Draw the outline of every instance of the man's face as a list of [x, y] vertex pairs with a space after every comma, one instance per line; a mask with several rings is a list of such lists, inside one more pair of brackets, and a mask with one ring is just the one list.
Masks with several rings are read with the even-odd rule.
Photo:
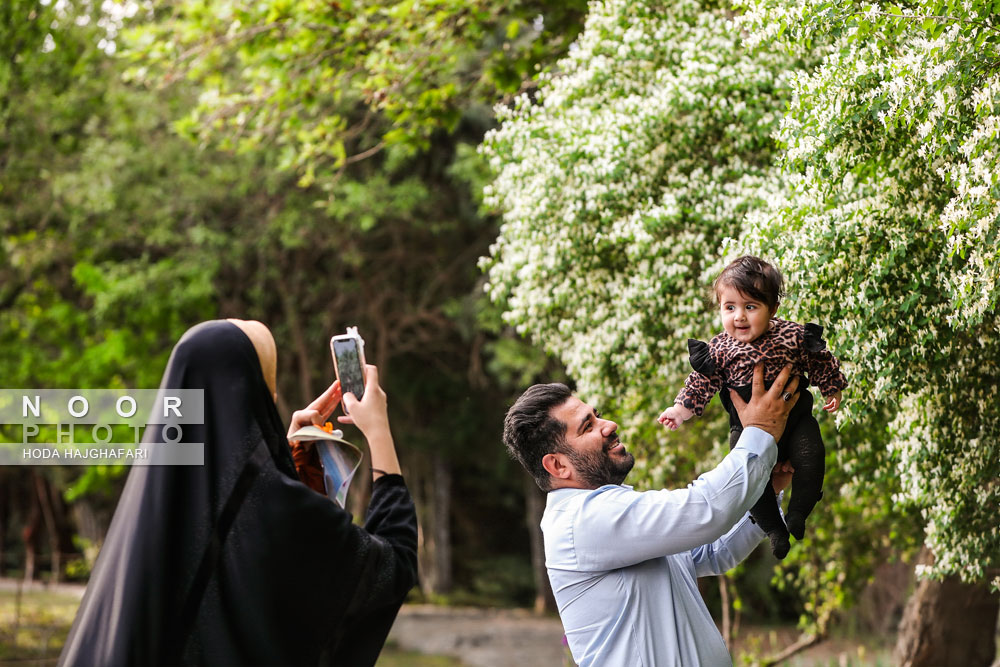
[[603, 418], [591, 407], [572, 395], [567, 401], [552, 410], [551, 415], [566, 425], [565, 450], [561, 452], [567, 456], [575, 469], [580, 481], [589, 488], [597, 488], [606, 484], [621, 484], [634, 465], [634, 456], [628, 452], [618, 438], [616, 423]]

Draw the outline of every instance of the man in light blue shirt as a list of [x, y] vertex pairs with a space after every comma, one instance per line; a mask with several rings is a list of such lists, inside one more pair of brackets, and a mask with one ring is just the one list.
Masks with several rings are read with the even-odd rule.
[[789, 483], [791, 468], [784, 464], [775, 469], [776, 447], [791, 408], [797, 400], [797, 378], [789, 379], [791, 368], [787, 366], [768, 391], [764, 390], [761, 366], [757, 366], [750, 404], [731, 394], [745, 428], [737, 445], [714, 470], [704, 474], [685, 489], [638, 492], [622, 483], [635, 462], [617, 437], [617, 424], [602, 417], [560, 384], [534, 385], [507, 412], [503, 439], [511, 454], [521, 462], [548, 496], [542, 521], [547, 569], [573, 658], [578, 664], [617, 667], [678, 665], [682, 667], [732, 665], [726, 646], [698, 591], [696, 577], [723, 573], [744, 559], [766, 535], [749, 519], [748, 510], [759, 498], [774, 469], [774, 487], [779, 490]]

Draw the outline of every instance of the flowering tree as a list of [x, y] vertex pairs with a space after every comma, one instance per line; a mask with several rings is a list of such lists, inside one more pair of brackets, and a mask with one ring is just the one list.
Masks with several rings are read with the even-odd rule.
[[[745, 213], [784, 199], [785, 183], [774, 162], [777, 145], [771, 137], [792, 97], [792, 73], [810, 59], [781, 49], [745, 51], [726, 11], [690, 1], [666, 5], [620, 2], [593, 4], [577, 48], [559, 65], [560, 75], [542, 75], [536, 100], [525, 96], [499, 111], [502, 128], [488, 136], [482, 148], [497, 177], [486, 190], [487, 202], [504, 212], [501, 233], [487, 261], [490, 295], [504, 306], [507, 320], [563, 361], [584, 396], [617, 416], [632, 447], [644, 450], [634, 474], [660, 486], [684, 483], [722, 456], [725, 415], [717, 406], [673, 435], [655, 423], [655, 416], [672, 401], [688, 371], [686, 338], [710, 338], [719, 328], [715, 309], [707, 303], [710, 283], [727, 258], [724, 239], [738, 235]], [[814, 513], [812, 537], [822, 548], [793, 549], [788, 576], [804, 596], [810, 624], [822, 632], [832, 612], [870, 577], [883, 545], [870, 546], [867, 535], [891, 533], [880, 529], [896, 483], [887, 465], [880, 480], [857, 494], [832, 494]], [[837, 488], [856, 474], [854, 467], [831, 465], [827, 488]], [[829, 450], [849, 457], [837, 434], [828, 434]]]
[[537, 101], [524, 94], [499, 112], [503, 127], [487, 137], [482, 149], [497, 174], [485, 200], [504, 212], [501, 234], [484, 264], [489, 273], [488, 293], [505, 306], [507, 319], [561, 358], [585, 395], [598, 402], [639, 410], [642, 419], [626, 426], [633, 432], [652, 420], [676, 392], [685, 371], [685, 337], [709, 335], [714, 318], [705, 305], [707, 269], [720, 262], [721, 240], [737, 233], [744, 213], [763, 204], [777, 179], [770, 164], [774, 143], [769, 136], [791, 91], [788, 75], [793, 59], [778, 50], [748, 60], [722, 11], [705, 11], [698, 2], [634, 3], [615, 1], [593, 5], [577, 47], [560, 65], [560, 76], [542, 74]]
[[[535, 101], [523, 97], [499, 113], [504, 124], [482, 146], [497, 175], [487, 199], [503, 211], [504, 227], [485, 264], [491, 297], [505, 305], [506, 317], [561, 358], [588, 398], [620, 409], [629, 435], [654, 442], [646, 475], [659, 483], [676, 458], [668, 435], [646, 428], [686, 374], [684, 338], [709, 336], [717, 326], [701, 298], [721, 263], [746, 250], [773, 258], [787, 274], [792, 291], [783, 307], [788, 318], [826, 323], [830, 347], [846, 362], [851, 383], [847, 396], [858, 440], [832, 448], [827, 487], [837, 490], [833, 516], [811, 546], [847, 572], [851, 561], [829, 551], [858, 519], [877, 535], [880, 521], [897, 537], [887, 550], [905, 543], [910, 508], [922, 515], [925, 541], [935, 558], [922, 573], [983, 582], [1000, 564], [998, 420], [996, 416], [998, 255], [997, 72], [990, 57], [1000, 33], [978, 4], [929, 3], [914, 10], [829, 2], [758, 0], [741, 14], [696, 3], [593, 3], [584, 33], [558, 76], [544, 76]], [[822, 627], [841, 578], [835, 575], [811, 609]], [[830, 571], [813, 563], [804, 572], [817, 581]]]
[[831, 339], [854, 362], [852, 377], [861, 406], [898, 402], [889, 445], [904, 486], [898, 500], [919, 506], [926, 521], [927, 544], [937, 558], [925, 572], [978, 581], [1000, 565], [1000, 450], [1000, 421], [996, 409], [999, 349], [997, 301], [1000, 294], [1000, 199], [997, 133], [1000, 128], [1000, 72], [984, 53], [994, 53], [1000, 41], [1000, 25], [992, 18], [993, 2], [955, 5], [946, 17], [945, 3], [925, 2], [906, 9], [865, 3], [781, 2], [769, 0], [753, 4], [740, 23], [753, 33], [750, 41], [795, 48], [821, 35], [835, 34], [821, 66], [795, 76], [795, 95], [777, 136], [787, 148], [781, 159], [791, 186], [786, 199], [750, 214], [739, 247], [781, 255], [796, 289], [796, 309], [839, 323]]
[[[1000, 124], [1000, 72], [993, 57], [1000, 42], [1000, 24], [995, 20], [994, 3], [918, 2], [904, 8], [866, 3], [754, 2], [739, 23], [751, 33], [750, 42], [795, 49], [818, 39], [829, 40], [822, 66], [796, 75], [793, 100], [777, 136], [787, 148], [781, 159], [791, 186], [786, 199], [751, 214], [738, 247], [779, 254], [792, 272], [799, 312], [820, 313], [839, 324], [832, 341], [854, 363], [852, 376], [861, 407], [892, 403], [896, 413], [889, 429], [888, 460], [873, 463], [894, 465], [903, 486], [896, 500], [920, 510], [932, 561], [917, 568], [938, 579], [954, 574], [968, 582], [991, 580], [994, 588], [1000, 586], [1000, 421], [995, 410], [1000, 346], [997, 300], [1000, 293], [1000, 200], [997, 134]], [[992, 657], [992, 630], [997, 614], [995, 600], [984, 624]]]

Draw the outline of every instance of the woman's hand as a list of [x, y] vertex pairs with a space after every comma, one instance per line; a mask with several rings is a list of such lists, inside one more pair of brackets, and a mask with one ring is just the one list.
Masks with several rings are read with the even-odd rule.
[[[300, 429], [308, 425], [323, 426], [342, 399], [340, 383], [338, 379], [326, 391], [313, 401], [305, 409], [293, 412], [287, 435], [291, 443], [291, 436]], [[312, 445], [312, 440], [305, 444]], [[293, 442], [298, 445], [298, 440]]]
[[842, 401], [842, 391], [838, 391], [834, 394], [826, 397], [826, 402], [823, 407], [823, 410], [832, 413], [838, 410]]
[[378, 382], [378, 370], [376, 366], [369, 364], [365, 364], [365, 389], [363, 398], [359, 401], [353, 393], [349, 392], [343, 395], [343, 402], [346, 414], [338, 417], [339, 422], [345, 424], [354, 424], [369, 439], [377, 432], [383, 429], [388, 431], [387, 402], [387, 397]]
[[348, 414], [338, 417], [339, 422], [345, 424], [353, 424], [359, 428], [366, 439], [369, 447], [373, 476], [380, 476], [384, 474], [400, 474], [401, 470], [396, 453], [387, 415], [387, 398], [378, 381], [378, 369], [373, 365], [365, 364], [365, 389], [363, 398], [359, 401], [351, 392], [343, 395], [343, 404]]

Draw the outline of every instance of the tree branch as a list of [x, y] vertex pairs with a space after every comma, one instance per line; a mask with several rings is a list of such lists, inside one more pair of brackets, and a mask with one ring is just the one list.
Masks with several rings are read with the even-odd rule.
[[762, 667], [770, 667], [778, 664], [788, 659], [794, 655], [804, 650], [825, 640], [825, 636], [817, 634], [818, 635], [802, 634], [797, 642], [790, 645], [778, 653], [763, 660], [760, 663]]

